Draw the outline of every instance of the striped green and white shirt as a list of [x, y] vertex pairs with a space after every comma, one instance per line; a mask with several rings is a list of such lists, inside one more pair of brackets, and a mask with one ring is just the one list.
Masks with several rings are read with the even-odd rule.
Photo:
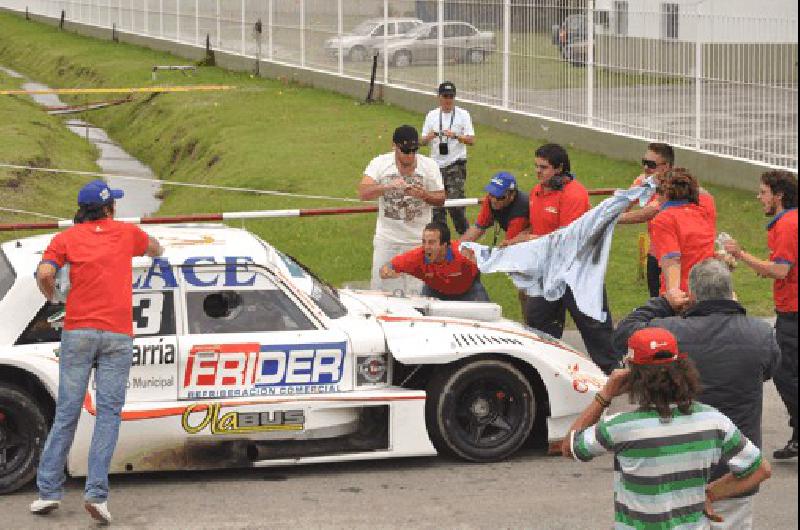
[[754, 472], [761, 464], [761, 451], [745, 437], [727, 417], [714, 408], [700, 403], [693, 403], [690, 414], [686, 415], [674, 407], [672, 420], [664, 422], [655, 411], [640, 410], [612, 415], [575, 435], [572, 450], [577, 459], [587, 461], [608, 451], [615, 453], [618, 464], [614, 482], [615, 528], [658, 529], [685, 529], [708, 528], [708, 521], [703, 514], [706, 486], [710, 478], [712, 464], [725, 463], [736, 477], [745, 477]]

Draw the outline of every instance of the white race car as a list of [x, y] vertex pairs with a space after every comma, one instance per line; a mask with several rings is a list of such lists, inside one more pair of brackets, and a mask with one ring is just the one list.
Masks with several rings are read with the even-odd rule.
[[[587, 357], [555, 339], [503, 318], [499, 306], [489, 303], [444, 302], [426, 298], [400, 298], [379, 293], [332, 289], [294, 260], [247, 231], [216, 225], [176, 225], [145, 228], [167, 248], [163, 258], [134, 258], [133, 292], [134, 350], [118, 445], [111, 464], [112, 473], [279, 465], [447, 453], [471, 461], [488, 462], [508, 458], [533, 436], [550, 442], [563, 438], [570, 424], [606, 380], [603, 374]], [[0, 494], [12, 491], [30, 482], [54, 412], [63, 305], [47, 303], [36, 287], [33, 273], [52, 234], [5, 242], [0, 252]], [[72, 476], [87, 474], [87, 453], [95, 420], [94, 382], [90, 382], [67, 467]]]

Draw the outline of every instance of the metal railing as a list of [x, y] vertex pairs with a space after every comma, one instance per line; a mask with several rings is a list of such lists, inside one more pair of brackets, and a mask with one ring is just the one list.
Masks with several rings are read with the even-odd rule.
[[747, 0], [439, 0], [0, 0], [0, 4], [57, 18], [63, 10], [68, 20], [202, 46], [207, 36], [215, 49], [356, 78], [370, 78], [372, 54], [378, 54], [378, 81], [395, 86], [430, 92], [445, 78], [457, 84], [460, 99], [624, 135], [665, 142], [695, 150], [797, 171], [798, 118], [797, 5], [793, 0], [754, 2]]

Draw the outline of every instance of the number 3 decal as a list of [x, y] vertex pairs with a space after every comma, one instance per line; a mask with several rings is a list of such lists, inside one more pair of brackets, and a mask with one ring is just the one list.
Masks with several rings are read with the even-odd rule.
[[139, 335], [151, 335], [156, 334], [160, 331], [162, 322], [162, 315], [164, 303], [164, 293], [160, 292], [150, 292], [146, 293], [135, 293], [133, 296], [133, 320], [134, 334]]

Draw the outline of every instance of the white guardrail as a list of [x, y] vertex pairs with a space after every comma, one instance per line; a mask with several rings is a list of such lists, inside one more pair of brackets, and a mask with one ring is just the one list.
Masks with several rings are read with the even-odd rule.
[[798, 138], [797, 3], [790, 0], [369, 0], [0, 0], [0, 5], [57, 18], [64, 12], [65, 20], [202, 46], [208, 38], [215, 49], [352, 77], [369, 79], [373, 54], [378, 54], [378, 80], [390, 85], [431, 92], [445, 78], [455, 83], [463, 100], [620, 134], [796, 171]]

